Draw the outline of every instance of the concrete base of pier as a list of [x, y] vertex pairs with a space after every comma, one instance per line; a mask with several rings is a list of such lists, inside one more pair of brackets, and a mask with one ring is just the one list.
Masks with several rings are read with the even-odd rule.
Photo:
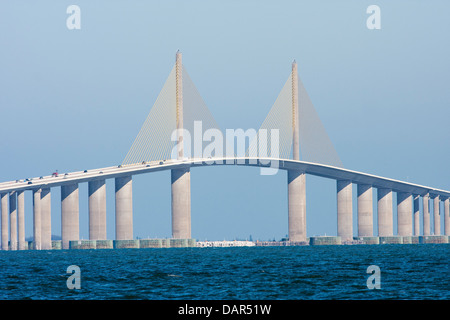
[[[162, 248], [163, 246], [162, 239], [142, 239], [140, 240], [139, 241], [139, 247], [142, 248]], [[166, 244], [166, 242], [164, 242], [164, 247]]]
[[403, 236], [402, 239], [402, 243], [405, 244], [409, 244], [413, 243], [413, 238], [415, 237], [410, 236], [412, 237], [408, 236]]
[[449, 243], [449, 238], [448, 236], [434, 235], [430, 235], [428, 236], [419, 236], [419, 243], [424, 244], [434, 244]]
[[51, 243], [51, 249], [54, 250], [58, 250], [62, 249], [62, 241], [60, 240], [52, 240]]
[[338, 245], [342, 244], [342, 241], [340, 236], [320, 236], [318, 237], [310, 237], [310, 245]]
[[96, 249], [113, 249], [113, 240], [96, 240]]
[[96, 249], [96, 241], [94, 240], [77, 240], [73, 241], [69, 241], [69, 249]]
[[169, 248], [170, 246], [170, 239], [161, 239], [162, 247], [163, 248]]
[[[79, 240], [69, 241], [69, 249], [124, 249], [128, 248], [132, 249], [147, 248], [173, 248], [196, 247], [197, 243], [195, 239], [176, 239], [173, 238], [169, 239], [151, 239], [129, 240]], [[54, 249], [61, 249], [61, 241], [54, 241], [53, 243]], [[30, 249], [32, 249], [33, 244], [30, 242]]]
[[354, 237], [354, 240], [357, 241], [362, 244], [368, 244], [366, 245], [373, 244], [379, 244], [380, 242], [380, 241], [379, 237], [367, 236], [369, 237]]
[[403, 237], [401, 236], [386, 236], [384, 237], [379, 237], [379, 243], [382, 244], [403, 244]]
[[139, 240], [115, 240], [114, 239], [113, 244], [114, 249], [122, 249], [127, 248], [131, 249], [135, 248], [139, 248]]
[[419, 241], [419, 236], [414, 236], [412, 237], [411, 238], [411, 244], [417, 244], [421, 243]]
[[194, 239], [168, 239], [170, 240], [169, 244], [171, 248], [190, 247], [196, 247], [196, 240]]

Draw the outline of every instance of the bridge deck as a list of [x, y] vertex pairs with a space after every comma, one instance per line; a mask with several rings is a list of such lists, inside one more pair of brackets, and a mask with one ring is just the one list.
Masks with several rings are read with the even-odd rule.
[[121, 167], [117, 166], [81, 171], [72, 172], [67, 174], [60, 174], [56, 177], [50, 175], [31, 179], [31, 184], [27, 181], [22, 180], [16, 181], [11, 181], [0, 183], [0, 193], [23, 190], [30, 190], [38, 188], [45, 188], [54, 187], [76, 183], [80, 183], [98, 179], [109, 179], [123, 176], [141, 174], [157, 171], [168, 170], [186, 167], [196, 167], [216, 165], [236, 165], [260, 167], [270, 167], [270, 161], [274, 161], [278, 162], [278, 168], [282, 170], [299, 170], [308, 174], [336, 180], [347, 180], [357, 184], [367, 184], [377, 188], [387, 188], [397, 192], [408, 192], [418, 195], [424, 195], [428, 193], [445, 197], [450, 197], [450, 191], [430, 187], [369, 174], [336, 167], [321, 164], [285, 159], [237, 157], [236, 158], [188, 159], [180, 161], [176, 160], [157, 161], [143, 164], [130, 165]]

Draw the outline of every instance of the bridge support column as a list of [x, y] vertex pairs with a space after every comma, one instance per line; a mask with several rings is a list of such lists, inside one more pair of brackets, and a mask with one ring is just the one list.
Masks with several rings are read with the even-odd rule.
[[182, 169], [171, 170], [172, 201], [172, 238], [188, 239], [191, 238], [191, 208], [190, 185], [190, 168]]
[[62, 244], [62, 249], [69, 249], [69, 241], [75, 240], [79, 240], [79, 198], [78, 183], [70, 185], [65, 185], [61, 186], [61, 213], [62, 211], [61, 220]]
[[18, 249], [21, 250], [26, 250], [28, 249], [27, 244], [25, 241], [25, 227], [24, 206], [24, 191], [18, 191], [17, 194], [17, 203], [18, 225]]
[[52, 250], [51, 229], [51, 193], [50, 188], [43, 188], [41, 194], [41, 233], [41, 248], [44, 250]]
[[337, 180], [337, 226], [338, 234], [341, 238], [342, 242], [347, 241], [353, 240], [353, 236], [352, 205], [352, 182], [344, 180]]
[[10, 250], [17, 250], [17, 192], [14, 191], [10, 193], [9, 198], [9, 202], [10, 222]]
[[127, 176], [125, 177], [121, 177], [115, 178], [115, 224], [116, 240], [133, 240], [133, 217], [132, 194], [132, 176]]
[[357, 187], [357, 196], [358, 194], [357, 202], [358, 208], [357, 206], [358, 214], [357, 213], [358, 220], [358, 236], [363, 237], [367, 236], [369, 237], [373, 236], [373, 196], [372, 185], [358, 184]]
[[444, 202], [444, 231], [445, 235], [450, 236], [450, 198], [446, 198]]
[[41, 189], [34, 189], [33, 192], [33, 249], [36, 250], [41, 250], [42, 243], [41, 242], [42, 227], [41, 222]]
[[403, 192], [397, 192], [397, 234], [400, 236], [412, 236], [412, 197], [411, 193]]
[[2, 250], [8, 250], [8, 240], [9, 236], [8, 231], [8, 193], [2, 193], [1, 195], [0, 193], [1, 203], [1, 246]]
[[378, 201], [377, 205], [378, 211], [378, 234], [380, 237], [389, 236], [393, 236], [393, 212], [392, 193], [391, 189], [382, 188], [378, 188]]
[[427, 194], [423, 196], [423, 235], [426, 236], [430, 235], [431, 234], [430, 225], [430, 220], [429, 201], [429, 194]]
[[420, 197], [419, 195], [415, 195], [414, 198], [414, 236], [419, 236], [420, 234], [420, 220], [419, 201]]
[[89, 240], [106, 240], [106, 189], [105, 180], [94, 180], [88, 182], [89, 202]]
[[306, 176], [304, 172], [292, 170], [288, 170], [288, 217], [289, 241], [306, 242]]
[[441, 234], [440, 229], [440, 197], [436, 195], [434, 199], [434, 206], [433, 210], [434, 216], [434, 235], [439, 235]]

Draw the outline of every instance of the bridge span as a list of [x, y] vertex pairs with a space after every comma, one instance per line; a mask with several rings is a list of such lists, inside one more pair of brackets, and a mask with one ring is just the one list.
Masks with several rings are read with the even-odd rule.
[[[132, 176], [166, 170], [187, 170], [196, 167], [231, 165], [278, 169], [290, 172], [302, 177], [300, 185], [300, 200], [297, 209], [306, 214], [306, 174], [335, 180], [337, 184], [337, 234], [345, 241], [353, 240], [353, 207], [352, 184], [357, 186], [357, 209], [358, 225], [357, 236], [362, 237], [372, 237], [374, 228], [373, 223], [373, 188], [378, 189], [378, 236], [390, 237], [394, 235], [393, 225], [392, 194], [397, 192], [397, 234], [403, 236], [418, 236], [420, 231], [419, 210], [419, 197], [423, 197], [423, 235], [430, 235], [430, 219], [429, 200], [433, 198], [435, 230], [440, 230], [440, 201], [444, 203], [445, 236], [450, 234], [449, 208], [450, 191], [430, 187], [332, 166], [296, 160], [252, 157], [207, 158], [145, 162], [140, 164], [108, 167], [67, 173], [56, 176], [50, 175], [28, 179], [0, 183], [0, 191], [2, 215], [2, 250], [8, 250], [7, 244], [10, 237], [10, 249], [24, 249], [24, 191], [33, 192], [33, 233], [37, 240], [40, 235], [41, 241], [35, 243], [35, 249], [51, 249], [51, 207], [50, 202], [51, 188], [61, 187], [62, 243], [63, 248], [68, 248], [70, 240], [79, 240], [79, 199], [78, 188], [80, 183], [89, 183], [89, 240], [106, 240], [106, 179], [115, 179], [116, 240], [133, 240], [132, 183]], [[172, 216], [172, 224], [178, 226], [178, 230], [173, 228], [173, 238], [185, 238], [190, 232], [190, 216], [180, 217]], [[300, 222], [290, 218], [289, 223], [289, 235], [291, 241], [306, 241], [306, 226]], [[17, 220], [19, 236], [13, 230]], [[298, 238], [298, 234], [305, 235], [305, 238]], [[8, 231], [8, 216], [11, 226]], [[183, 205], [190, 205], [190, 200]]]

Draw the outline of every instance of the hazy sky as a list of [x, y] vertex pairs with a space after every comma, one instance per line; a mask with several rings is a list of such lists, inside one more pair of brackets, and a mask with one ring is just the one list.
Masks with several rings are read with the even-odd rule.
[[[222, 128], [259, 128], [289, 75], [292, 60], [297, 59], [300, 76], [345, 168], [450, 190], [450, 150], [448, 141], [450, 137], [450, 42], [450, 3], [446, 1], [102, 1], [0, 1], [0, 182], [50, 174], [57, 168], [61, 173], [117, 165], [122, 162], [173, 66], [177, 49], [183, 51], [183, 62], [204, 100]], [[259, 176], [259, 169], [242, 167], [206, 167], [191, 169], [192, 216], [192, 236], [197, 239], [229, 239], [240, 238], [279, 239], [287, 234], [287, 174], [283, 171], [274, 176]], [[142, 237], [170, 237], [170, 171], [133, 177], [134, 236]], [[336, 235], [336, 181], [307, 175], [307, 235]], [[80, 237], [88, 239], [87, 184], [80, 184]], [[107, 180], [107, 226], [109, 239], [114, 239], [114, 182]], [[52, 234], [60, 234], [60, 189], [52, 188]], [[369, 30], [366, 25], [368, 5], [377, 4], [381, 10], [381, 30]], [[68, 30], [66, 9], [73, 3], [81, 8], [81, 30]], [[32, 236], [31, 192], [26, 193], [26, 236]], [[356, 235], [356, 205], [354, 201], [354, 231]]]

